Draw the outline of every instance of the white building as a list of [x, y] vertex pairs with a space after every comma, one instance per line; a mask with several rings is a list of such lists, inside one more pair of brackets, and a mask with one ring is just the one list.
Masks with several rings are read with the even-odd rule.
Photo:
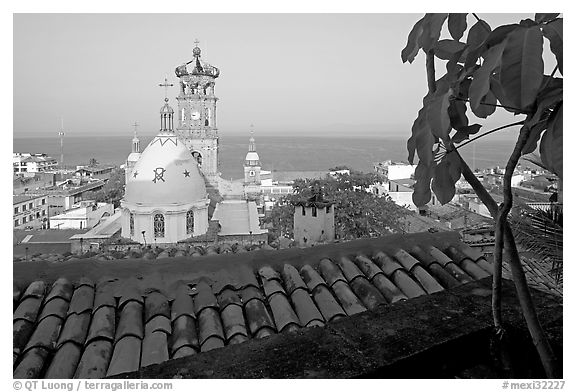
[[125, 196], [121, 203], [122, 211], [122, 237], [129, 238], [140, 243], [155, 244], [175, 243], [181, 240], [206, 233], [208, 228], [208, 209], [209, 201], [204, 180], [199, 170], [198, 163], [184, 143], [174, 132], [173, 127], [174, 110], [168, 105], [168, 98], [160, 111], [161, 119], [161, 128], [159, 132], [142, 153], [140, 158], [134, 166], [126, 183]]
[[378, 174], [384, 175], [388, 180], [395, 180], [411, 178], [413, 177], [417, 165], [411, 165], [407, 163], [399, 162], [394, 162], [389, 160], [382, 162], [378, 162], [374, 164], [374, 171]]
[[13, 153], [13, 173], [20, 173], [43, 172], [47, 171], [56, 170], [58, 164], [55, 158], [50, 157], [45, 154], [17, 153]]
[[50, 228], [55, 229], [90, 229], [97, 225], [104, 219], [114, 214], [114, 208], [113, 204], [105, 203], [97, 203], [93, 201], [81, 201], [78, 206], [69, 210], [64, 213], [50, 217]]
[[23, 229], [28, 227], [39, 228], [45, 226], [48, 213], [48, 209], [47, 198], [45, 194], [39, 195], [17, 195], [13, 196], [13, 227], [16, 229]]
[[325, 243], [334, 241], [335, 237], [334, 212], [334, 203], [324, 199], [322, 194], [319, 190], [316, 194], [307, 200], [295, 203], [294, 220], [294, 239], [297, 244], [302, 247], [309, 246], [319, 243]]

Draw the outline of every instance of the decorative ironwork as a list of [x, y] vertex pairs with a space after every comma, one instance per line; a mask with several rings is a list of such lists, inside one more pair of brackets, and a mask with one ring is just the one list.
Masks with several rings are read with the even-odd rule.
[[160, 167], [153, 170], [154, 172], [155, 177], [152, 181], [155, 183], [158, 181], [166, 182], [165, 181], [163, 177], [166, 171], [166, 169]]
[[163, 214], [155, 214], [154, 217], [154, 237], [157, 238], [163, 238], [165, 235], [165, 223]]
[[185, 177], [190, 177], [190, 172], [187, 170], [186, 169], [183, 173]]
[[194, 212], [193, 210], [189, 210], [186, 215], [186, 224], [187, 234], [193, 234], [194, 232]]

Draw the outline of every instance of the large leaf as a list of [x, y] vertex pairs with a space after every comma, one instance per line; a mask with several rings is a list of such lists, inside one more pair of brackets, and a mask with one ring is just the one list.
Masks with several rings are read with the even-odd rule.
[[441, 204], [445, 204], [451, 201], [455, 194], [455, 183], [459, 180], [461, 172], [460, 160], [455, 153], [448, 153], [444, 158], [434, 169], [434, 174], [432, 182], [432, 189]]
[[466, 44], [455, 40], [444, 39], [437, 42], [435, 47], [434, 54], [439, 58], [443, 60], [451, 60], [457, 52], [461, 54], [466, 47]]
[[482, 100], [490, 90], [490, 77], [494, 71], [500, 64], [505, 46], [505, 41], [488, 50], [483, 56], [484, 58], [484, 62], [480, 68], [474, 73], [469, 92], [470, 102], [471, 108], [475, 114]]
[[465, 68], [469, 68], [473, 66], [477, 61], [479, 57], [483, 51], [483, 44], [491, 32], [491, 28], [485, 21], [479, 21], [473, 25], [468, 33], [467, 39], [467, 43], [469, 50], [465, 62]]
[[526, 120], [523, 128], [530, 130], [530, 135], [522, 151], [522, 154], [527, 154], [533, 152], [536, 148], [541, 134], [548, 126], [547, 122], [548, 120], [549, 110], [557, 106], [563, 99], [563, 86], [562, 79], [558, 78], [551, 78], [547, 77], [543, 83], [549, 82], [544, 90], [541, 91], [537, 99], [537, 109], [534, 115], [529, 115]]
[[465, 31], [467, 27], [467, 21], [466, 23], [467, 13], [450, 13], [448, 17], [448, 28], [450, 33], [454, 40], [459, 41]]
[[457, 100], [452, 100], [448, 108], [448, 114], [450, 118], [451, 127], [458, 130], [468, 125], [468, 118], [466, 115], [466, 105], [463, 101]]
[[535, 21], [538, 23], [548, 22], [553, 20], [561, 14], [557, 13], [536, 13], [535, 16]]
[[540, 153], [543, 164], [552, 172], [563, 178], [563, 106], [561, 103], [559, 107], [550, 118], [548, 124], [548, 128], [544, 134], [540, 143]]
[[508, 35], [510, 33], [516, 29], [520, 25], [516, 24], [511, 24], [507, 25], [503, 25], [498, 27], [491, 32], [488, 36], [485, 41], [485, 48], [488, 49], [504, 41]]
[[419, 38], [419, 43], [422, 49], [427, 52], [434, 48], [440, 36], [443, 24], [448, 16], [448, 14], [444, 13], [427, 13], [424, 18], [423, 31]]
[[423, 24], [424, 26], [425, 16], [415, 24], [409, 34], [407, 43], [405, 47], [401, 53], [401, 57], [403, 64], [407, 61], [412, 64], [420, 48], [419, 40], [424, 30]]
[[430, 164], [426, 164], [423, 162], [419, 162], [415, 170], [414, 177], [416, 181], [414, 185], [414, 191], [412, 197], [413, 202], [417, 207], [421, 207], [428, 203], [431, 198], [431, 194], [430, 183], [434, 170], [435, 166], [433, 162]]
[[502, 55], [502, 63], [500, 75], [500, 81], [505, 94], [513, 103], [514, 107], [522, 109], [526, 109], [534, 103], [543, 78], [544, 63], [542, 58], [543, 46], [543, 36], [539, 26], [527, 28], [519, 27], [509, 34], [506, 43], [504, 51]]
[[443, 140], [448, 141], [449, 135], [451, 128], [448, 110], [450, 103], [450, 98], [452, 94], [452, 90], [450, 89], [442, 94], [438, 94], [433, 97], [428, 106], [427, 115], [427, 120], [430, 126], [433, 135]]
[[453, 143], [457, 144], [469, 138], [469, 136], [475, 134], [481, 129], [481, 125], [479, 124], [471, 124], [473, 125], [466, 126], [461, 128], [456, 132], [452, 138]]
[[550, 42], [550, 47], [556, 58], [558, 63], [559, 70], [563, 75], [563, 19], [558, 19], [544, 25], [543, 30], [544, 35]]
[[482, 118], [486, 118], [495, 112], [496, 109], [497, 99], [492, 91], [488, 91], [488, 92], [482, 99], [480, 104], [473, 112], [476, 116]]
[[496, 73], [490, 77], [491, 89], [497, 99], [506, 110], [512, 113], [517, 114], [525, 113], [525, 111], [518, 108], [514, 107], [514, 102], [507, 97], [501, 84], [500, 79], [500, 73]]
[[419, 160], [424, 162], [427, 164], [433, 161], [433, 157], [432, 148], [435, 141], [430, 128], [427, 118], [427, 112], [429, 103], [432, 97], [432, 94], [427, 94], [423, 100], [423, 106], [418, 113], [418, 116], [414, 122], [412, 128], [412, 135], [407, 142], [408, 156], [408, 161], [413, 164], [415, 155], [417, 152]]

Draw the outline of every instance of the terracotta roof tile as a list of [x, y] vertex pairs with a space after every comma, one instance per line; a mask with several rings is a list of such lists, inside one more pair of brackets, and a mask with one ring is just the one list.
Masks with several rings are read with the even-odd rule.
[[340, 257], [335, 259], [335, 263], [342, 271], [344, 275], [348, 282], [351, 282], [358, 277], [364, 277], [363, 273], [357, 267], [349, 258], [345, 256]]
[[353, 259], [362, 271], [370, 280], [373, 285], [381, 292], [388, 303], [392, 303], [401, 300], [407, 299], [406, 295], [388, 279], [380, 268], [366, 256], [360, 255]]
[[196, 296], [194, 298], [194, 302], [195, 312], [197, 317], [204, 309], [209, 308], [219, 309], [218, 303], [216, 298], [210, 286], [204, 281], [200, 281], [196, 286], [197, 292]]
[[378, 252], [374, 255], [373, 259], [376, 265], [383, 271], [386, 276], [390, 278], [396, 270], [402, 269], [402, 266], [397, 262], [393, 260], [387, 255], [383, 252]]
[[210, 337], [217, 337], [224, 341], [225, 337], [220, 317], [218, 310], [211, 308], [204, 308], [198, 316], [199, 332], [199, 340], [202, 352], [203, 351], [202, 346]]
[[115, 336], [115, 342], [118, 342], [122, 339], [128, 336], [133, 336], [142, 339], [144, 335], [143, 320], [142, 314], [143, 308], [142, 304], [133, 300], [126, 303], [121, 311]]
[[58, 340], [57, 347], [61, 346], [67, 342], [73, 342], [79, 345], [79, 346], [83, 346], [89, 329], [91, 314], [84, 312], [80, 314], [72, 313], [66, 320], [63, 327]]
[[320, 326], [324, 325], [324, 319], [308, 293], [306, 289], [302, 288], [292, 292], [291, 296], [290, 296], [295, 308], [298, 317], [300, 321], [303, 326]]
[[73, 378], [87, 379], [104, 378], [112, 355], [113, 348], [111, 342], [106, 340], [95, 340], [87, 345], [83, 353]]
[[[140, 366], [140, 361], [142, 346], [141, 338], [130, 335], [125, 335], [114, 345], [114, 349], [106, 375], [107, 377], [133, 371], [138, 370]], [[135, 302], [130, 302], [128, 305], [132, 304], [142, 306]]]
[[163, 332], [167, 334], [171, 334], [172, 332], [171, 323], [169, 318], [163, 315], [156, 316], [145, 324], [145, 336], [151, 333], [156, 332]]
[[60, 319], [64, 320], [67, 314], [69, 306], [69, 302], [64, 299], [60, 297], [54, 297], [47, 302], [46, 302], [38, 319], [40, 321], [45, 318], [49, 316], [55, 316], [60, 318]]
[[307, 287], [306, 284], [298, 272], [296, 268], [289, 264], [284, 264], [282, 272], [282, 275], [288, 294], [292, 294], [296, 289], [303, 289], [307, 291]]
[[[245, 311], [248, 324], [250, 331], [255, 336], [262, 328], [266, 328], [272, 332], [276, 331], [275, 325], [269, 312], [264, 304], [263, 300], [259, 299], [256, 297], [252, 297], [248, 302], [244, 299], [245, 305]], [[244, 291], [250, 289], [244, 289]]]
[[32, 297], [28, 297], [21, 302], [14, 313], [13, 318], [14, 321], [21, 320], [26, 320], [32, 323], [36, 321], [42, 302], [41, 298]]
[[15, 282], [13, 282], [13, 305], [16, 306], [22, 293], [21, 292], [20, 288], [17, 286]]
[[360, 298], [365, 307], [373, 311], [377, 306], [388, 303], [378, 289], [375, 287], [362, 275], [353, 280], [350, 284], [350, 286], [359, 299]]
[[[252, 261], [231, 265], [220, 270], [209, 267], [205, 274], [194, 272], [165, 283], [163, 274], [136, 278], [100, 277], [97, 284], [86, 278], [77, 279], [74, 287], [66, 279], [57, 279], [45, 301], [46, 283], [38, 280], [29, 285], [21, 296], [16, 283], [13, 338], [14, 375], [91, 378], [115, 375], [164, 361], [243, 342], [251, 338], [261, 338], [280, 332], [295, 331], [302, 327], [317, 326], [385, 304], [453, 287], [488, 275], [491, 264], [482, 257], [471, 258], [459, 243], [430, 242], [405, 242], [409, 248], [399, 248], [388, 254], [378, 250], [372, 259], [361, 254], [330, 254], [334, 261], [325, 258], [293, 263], [271, 259], [264, 265]], [[534, 277], [541, 271], [535, 269]], [[430, 243], [439, 245], [428, 248]]]
[[50, 292], [47, 296], [45, 300], [46, 303], [55, 298], [60, 298], [68, 302], [69, 302], [72, 296], [73, 292], [73, 286], [68, 280], [64, 278], [60, 278], [53, 284]]
[[329, 322], [337, 319], [346, 316], [346, 314], [344, 310], [329, 290], [325, 285], [317, 285], [313, 292], [313, 298], [325, 320]]
[[268, 302], [272, 311], [272, 312], [276, 326], [279, 332], [283, 332], [287, 329], [294, 329], [294, 327], [300, 327], [300, 322], [297, 315], [292, 308], [284, 292], [280, 292], [275, 294], [268, 298]]
[[201, 351], [204, 352], [212, 350], [218, 348], [224, 347], [224, 340], [221, 338], [217, 336], [210, 336], [201, 346]]
[[327, 287], [326, 283], [324, 280], [313, 267], [307, 264], [300, 269], [300, 273], [302, 277], [308, 288], [311, 292], [315, 290], [319, 285], [323, 285]]
[[244, 319], [243, 310], [241, 305], [232, 303], [228, 306], [221, 312], [221, 316], [224, 327], [225, 336], [227, 341], [229, 341], [237, 335], [242, 335], [247, 338], [248, 334], [245, 320]]
[[89, 343], [94, 340], [99, 339], [108, 339], [111, 343], [114, 339], [116, 324], [115, 311], [113, 307], [109, 306], [102, 306], [93, 315], [88, 334], [86, 341]]
[[155, 291], [148, 294], [145, 298], [145, 322], [147, 322], [151, 319], [157, 316], [164, 316], [169, 319], [171, 315], [170, 314], [170, 308], [167, 297], [163, 294], [159, 292]]
[[25, 291], [21, 299], [20, 298], [21, 301], [28, 297], [43, 298], [45, 294], [46, 290], [46, 285], [44, 281], [35, 281], [31, 283], [30, 284]]
[[71, 299], [70, 305], [68, 310], [68, 314], [76, 313], [77, 314], [93, 309], [95, 293], [94, 288], [90, 286], [86, 285], [82, 285], [77, 287]]
[[170, 337], [170, 351], [173, 356], [175, 356], [176, 352], [185, 347], [193, 348], [195, 352], [199, 349], [198, 337], [195, 320], [192, 316], [183, 314], [173, 321], [172, 326], [172, 333]]
[[[166, 333], [163, 331], [157, 330], [149, 334], [147, 333], [142, 343], [142, 355], [141, 366], [144, 367], [153, 364], [161, 363], [169, 359], [167, 342], [168, 338]], [[155, 319], [164, 318], [163, 316], [160, 316]]]
[[40, 321], [26, 346], [25, 351], [26, 351], [34, 347], [41, 347], [50, 351], [54, 349], [56, 345], [56, 341], [58, 337], [62, 323], [62, 319], [56, 316], [48, 316], [41, 321]]
[[195, 318], [193, 299], [189, 294], [189, 290], [187, 286], [181, 285], [177, 288], [177, 292], [171, 308], [171, 320], [173, 321], [182, 315], [188, 315]]
[[81, 355], [81, 347], [72, 342], [68, 342], [61, 346], [50, 363], [45, 375], [44, 378], [51, 379], [66, 379], [73, 378], [75, 372]]
[[360, 300], [352, 291], [348, 284], [343, 282], [339, 280], [332, 285], [332, 289], [336, 296], [339, 302], [342, 306], [348, 316], [365, 311], [366, 309]]
[[49, 355], [48, 350], [40, 347], [36, 347], [24, 353], [23, 357], [15, 369], [13, 373], [13, 379], [35, 379], [40, 378], [42, 370], [44, 366], [45, 362]]
[[332, 287], [335, 283], [339, 281], [346, 283], [348, 283], [341, 271], [331, 260], [327, 259], [322, 259], [319, 264], [319, 271], [322, 276], [328, 285], [328, 286]]

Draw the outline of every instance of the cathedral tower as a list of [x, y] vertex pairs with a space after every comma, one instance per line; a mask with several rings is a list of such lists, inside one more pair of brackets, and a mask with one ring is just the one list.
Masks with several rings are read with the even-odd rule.
[[177, 124], [176, 133], [181, 138], [197, 161], [200, 169], [206, 179], [208, 184], [217, 187], [218, 169], [218, 133], [216, 121], [216, 103], [218, 99], [214, 94], [215, 79], [219, 76], [219, 69], [201, 60], [201, 50], [198, 46], [198, 40], [193, 50], [193, 59], [177, 67], [175, 71], [176, 75], [179, 79], [178, 109], [176, 119]]

